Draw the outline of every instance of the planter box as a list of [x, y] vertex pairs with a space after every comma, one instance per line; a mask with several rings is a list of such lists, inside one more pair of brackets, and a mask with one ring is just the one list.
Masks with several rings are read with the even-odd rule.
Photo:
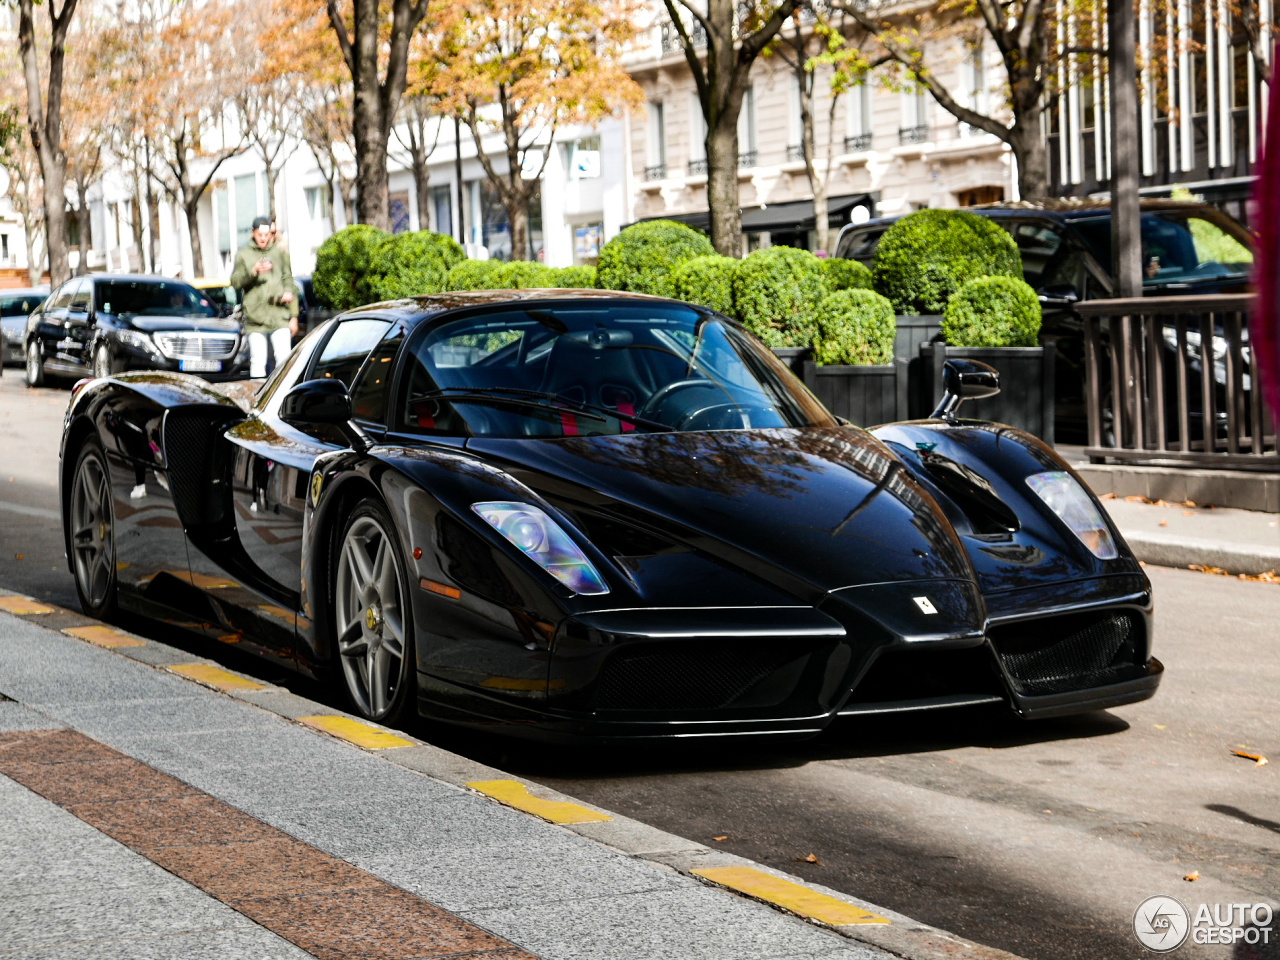
[[810, 347], [780, 347], [769, 349], [799, 378], [804, 379], [804, 365], [811, 352]]
[[921, 416], [927, 416], [943, 395], [942, 367], [946, 358], [966, 358], [988, 363], [1000, 373], [1000, 394], [987, 399], [965, 402], [958, 411], [961, 418], [986, 420], [1009, 425], [1035, 435], [1051, 446], [1054, 442], [1055, 349], [1052, 343], [1042, 347], [954, 347], [939, 343], [924, 343], [919, 348], [926, 380], [924, 395], [930, 398], [929, 407]]
[[860, 426], [868, 427], [907, 418], [908, 404], [907, 361], [896, 359], [893, 363], [881, 365], [821, 365], [805, 360], [803, 381], [824, 406], [833, 414]]
[[897, 315], [894, 348], [894, 358], [906, 362], [907, 394], [907, 408], [903, 410], [900, 419], [916, 419], [926, 417], [936, 407], [929, 389], [930, 375], [925, 368], [927, 364], [920, 352], [921, 345], [933, 342], [935, 338], [941, 339], [942, 315]]

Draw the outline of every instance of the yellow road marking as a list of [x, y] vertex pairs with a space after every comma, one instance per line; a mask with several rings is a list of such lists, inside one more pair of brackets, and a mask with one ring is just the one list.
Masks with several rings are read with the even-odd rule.
[[211, 665], [199, 663], [173, 666], [167, 668], [172, 672], [204, 683], [222, 690], [258, 690], [265, 689], [264, 685], [257, 683]]
[[120, 647], [133, 647], [145, 645], [144, 641], [132, 637], [122, 632], [106, 626], [94, 625], [85, 627], [67, 628], [61, 632], [103, 647], [115, 648]]
[[16, 615], [34, 615], [52, 613], [54, 608], [24, 597], [7, 597], [0, 597], [0, 609]]
[[817, 892], [809, 888], [750, 867], [733, 866], [699, 869], [691, 871], [696, 875], [749, 896], [777, 905], [793, 913], [834, 926], [857, 924], [889, 924], [889, 920], [851, 904]]
[[471, 781], [467, 786], [509, 806], [536, 815], [555, 824], [572, 824], [613, 820], [610, 816], [589, 809], [574, 803], [548, 800], [532, 796], [523, 784], [513, 780]]
[[367, 724], [348, 718], [335, 715], [320, 715], [316, 716], [298, 718], [300, 722], [331, 734], [359, 746], [369, 749], [382, 749], [411, 746], [413, 742]]

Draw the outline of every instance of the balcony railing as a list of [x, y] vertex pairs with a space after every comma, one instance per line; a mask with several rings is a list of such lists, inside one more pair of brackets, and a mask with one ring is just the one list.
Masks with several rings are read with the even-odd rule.
[[[682, 40], [672, 21], [666, 21], [660, 27], [661, 49], [663, 56], [681, 52], [683, 48]], [[707, 39], [705, 29], [700, 22], [695, 20], [686, 29], [696, 48], [706, 45]]]
[[787, 158], [789, 161], [804, 160], [804, 148], [803, 144], [793, 144], [787, 146]]
[[1183, 465], [1275, 470], [1280, 465], [1274, 426], [1257, 385], [1246, 324], [1251, 294], [1097, 300], [1075, 305], [1076, 312], [1084, 318], [1088, 455], [1092, 460], [1165, 461]]
[[653, 165], [644, 167], [644, 179], [647, 181], [655, 181], [667, 178], [667, 164], [664, 162]]
[[845, 137], [844, 142], [844, 148], [846, 152], [861, 152], [871, 149], [873, 134], [868, 132], [861, 134]]
[[930, 129], [928, 125], [920, 125], [916, 126], [899, 128], [899, 143], [903, 145], [924, 143], [929, 140]]
[[[689, 160], [687, 167], [689, 176], [704, 175], [708, 173], [708, 161], [704, 159]], [[758, 161], [758, 150], [738, 153], [738, 168], [748, 168], [756, 165]]]

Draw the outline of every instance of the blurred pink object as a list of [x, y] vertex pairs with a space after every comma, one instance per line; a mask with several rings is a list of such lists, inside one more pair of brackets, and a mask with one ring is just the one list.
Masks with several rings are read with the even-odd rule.
[[[1251, 219], [1257, 226], [1258, 241], [1253, 282], [1258, 295], [1249, 321], [1251, 350], [1265, 397], [1274, 417], [1280, 420], [1280, 143], [1272, 143], [1273, 132], [1280, 131], [1280, 99], [1273, 86], [1266, 121], [1265, 153], [1255, 187], [1254, 206]], [[1280, 41], [1276, 50], [1280, 54]]]

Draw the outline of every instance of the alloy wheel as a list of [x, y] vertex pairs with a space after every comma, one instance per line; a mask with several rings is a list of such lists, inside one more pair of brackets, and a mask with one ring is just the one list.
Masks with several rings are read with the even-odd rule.
[[338, 650], [348, 690], [357, 707], [368, 718], [378, 720], [388, 716], [395, 707], [402, 679], [406, 646], [405, 601], [396, 561], [394, 541], [377, 517], [361, 514], [349, 525], [341, 546], [335, 589]]
[[38, 387], [42, 385], [43, 377], [42, 362], [38, 345], [34, 341], [28, 344], [26, 359], [26, 381], [29, 387]]
[[110, 376], [112, 372], [112, 363], [110, 351], [106, 344], [100, 344], [94, 354], [93, 372], [95, 377], [100, 378], [104, 378]]
[[92, 609], [101, 608], [109, 600], [114, 570], [113, 522], [110, 484], [104, 464], [96, 450], [81, 458], [73, 486], [70, 510], [74, 571], [83, 598]]

